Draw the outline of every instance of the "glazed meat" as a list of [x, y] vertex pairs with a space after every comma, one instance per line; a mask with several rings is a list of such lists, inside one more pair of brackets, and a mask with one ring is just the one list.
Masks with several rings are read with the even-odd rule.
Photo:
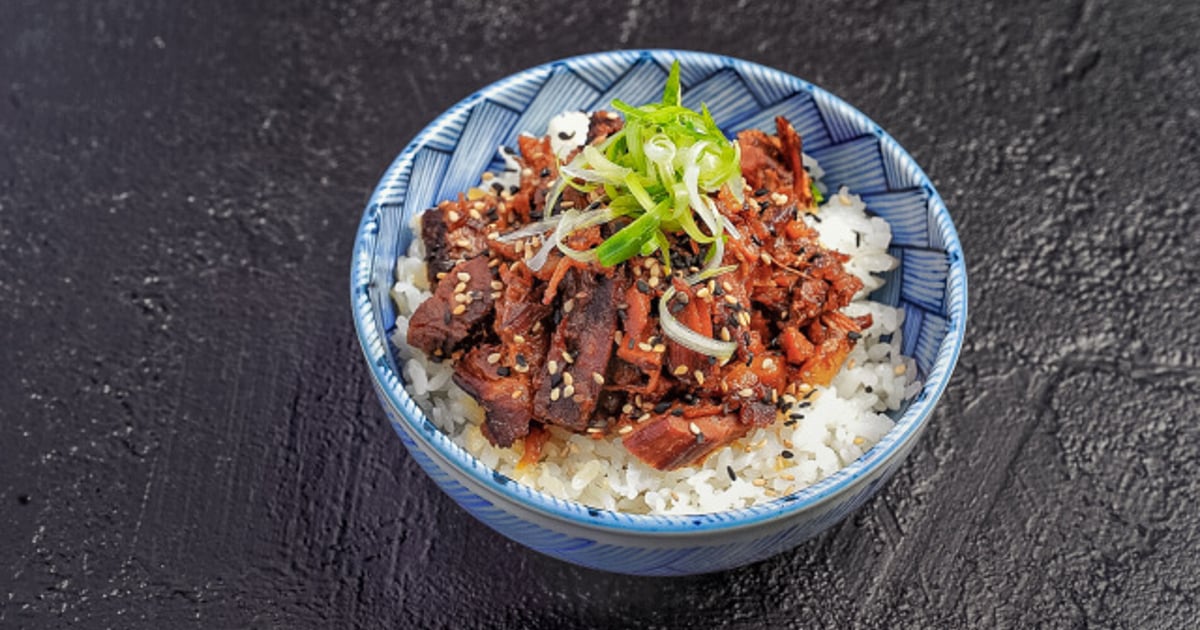
[[[683, 279], [706, 264], [703, 250], [684, 235], [664, 245], [670, 264], [657, 255], [635, 256], [612, 268], [574, 259], [544, 242], [544, 231], [513, 232], [552, 215], [604, 205], [604, 190], [585, 191], [569, 186], [553, 191], [559, 168], [546, 138], [519, 137], [520, 186], [471, 191], [424, 213], [421, 233], [435, 294], [416, 310], [409, 324], [408, 342], [436, 359], [453, 361], [455, 382], [487, 411], [482, 433], [502, 448], [528, 438], [527, 458], [535, 461], [551, 431], [585, 433], [597, 439], [618, 435], [629, 452], [656, 469], [671, 469], [693, 464], [758, 427], [777, 422], [782, 399], [802, 386], [825, 385], [837, 372], [871, 318], [850, 318], [840, 313], [863, 284], [843, 268], [846, 256], [824, 248], [804, 215], [815, 210], [810, 180], [802, 164], [800, 137], [788, 121], [778, 117], [774, 136], [754, 129], [737, 135], [746, 190], [738, 197], [725, 188], [713, 197], [716, 209], [742, 236], [726, 240], [720, 274], [699, 281]], [[721, 361], [665, 334], [659, 309], [665, 307], [678, 323], [701, 336], [726, 342], [737, 350]], [[612, 223], [578, 229], [564, 239], [566, 246], [581, 251], [591, 250], [631, 221], [621, 217]], [[591, 117], [587, 141], [597, 144], [614, 139], [622, 130], [621, 118], [601, 112]]]

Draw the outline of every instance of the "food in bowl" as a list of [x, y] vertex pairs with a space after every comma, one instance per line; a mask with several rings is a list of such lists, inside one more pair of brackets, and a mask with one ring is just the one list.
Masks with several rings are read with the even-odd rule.
[[802, 153], [802, 139], [787, 120], [777, 117], [773, 136], [751, 128], [728, 140], [706, 112], [682, 108], [677, 63], [658, 103], [636, 107], [615, 101], [615, 112], [567, 113], [555, 119], [544, 137], [521, 136], [518, 151], [504, 150], [505, 172], [486, 175], [481, 185], [420, 215], [412, 250], [397, 262], [395, 339], [404, 359], [405, 387], [438, 426], [491, 468], [534, 488], [591, 506], [631, 513], [702, 513], [741, 508], [790, 494], [840, 469], [870, 448], [894, 423], [885, 413], [918, 390], [909, 361], [898, 354], [902, 311], [868, 300], [894, 262], [887, 252], [891, 232], [886, 221], [868, 215], [861, 200], [844, 189], [825, 198], [819, 163]]

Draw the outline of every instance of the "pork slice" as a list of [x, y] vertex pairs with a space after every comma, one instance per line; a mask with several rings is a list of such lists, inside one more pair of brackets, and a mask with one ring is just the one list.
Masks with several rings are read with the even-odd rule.
[[[435, 358], [448, 356], [460, 346], [493, 311], [492, 289], [490, 285], [493, 277], [486, 256], [480, 256], [455, 265], [438, 283], [434, 295], [419, 306], [410, 320], [407, 336], [408, 343]], [[461, 291], [457, 290], [460, 284], [464, 285]]]
[[532, 413], [532, 402], [530, 376], [526, 373], [519, 373], [497, 363], [488, 362], [488, 357], [500, 351], [499, 345], [481, 345], [471, 349], [455, 364], [454, 382], [476, 400], [486, 411], [483, 435], [495, 446], [510, 447], [516, 439], [522, 438], [529, 434]]
[[574, 268], [568, 271], [559, 290], [562, 318], [552, 334], [545, 365], [535, 376], [536, 394], [534, 404], [535, 418], [579, 432], [584, 431], [597, 405], [613, 348], [613, 337], [617, 323], [616, 306], [620, 282], [612, 276], [591, 270]]
[[659, 470], [670, 470], [700, 462], [712, 452], [746, 434], [750, 425], [740, 423], [736, 415], [726, 414], [708, 415], [689, 419], [669, 412], [646, 421], [624, 437], [623, 444], [635, 456], [647, 464]]
[[431, 285], [437, 283], [437, 273], [448, 272], [455, 264], [449, 254], [448, 227], [443, 210], [439, 208], [431, 208], [423, 213], [421, 219], [421, 237], [425, 246], [427, 267], [427, 276]]

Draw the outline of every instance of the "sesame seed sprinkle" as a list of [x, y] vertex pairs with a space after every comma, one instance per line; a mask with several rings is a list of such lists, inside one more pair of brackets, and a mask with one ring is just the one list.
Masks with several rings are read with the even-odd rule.
[[493, 365], [497, 364], [501, 359], [500, 353], [492, 353], [487, 356], [487, 362]]

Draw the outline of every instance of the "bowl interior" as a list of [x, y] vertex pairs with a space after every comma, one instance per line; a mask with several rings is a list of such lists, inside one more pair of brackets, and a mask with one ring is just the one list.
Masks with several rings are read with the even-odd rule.
[[[600, 53], [547, 64], [509, 77], [472, 95], [430, 124], [393, 162], [368, 203], [356, 243], [352, 276], [352, 297], [359, 336], [381, 393], [416, 431], [423, 429], [433, 447], [463, 472], [499, 486], [501, 493], [563, 518], [660, 530], [681, 527], [725, 526], [778, 516], [828, 498], [885, 460], [921, 427], [948, 381], [961, 344], [966, 316], [966, 279], [960, 244], [942, 200], [914, 160], [874, 122], [832, 94], [797, 78], [760, 65], [716, 55], [681, 51], [654, 50]], [[785, 115], [802, 135], [805, 151], [820, 161], [830, 190], [845, 186], [863, 198], [870, 212], [887, 220], [894, 236], [889, 252], [901, 262], [872, 298], [905, 310], [902, 352], [915, 359], [924, 388], [893, 415], [898, 425], [859, 460], [814, 485], [775, 502], [732, 512], [694, 517], [654, 517], [611, 513], [556, 499], [522, 485], [497, 478], [469, 454], [435, 430], [404, 391], [391, 337], [396, 315], [389, 295], [396, 257], [407, 250], [413, 236], [409, 227], [412, 216], [479, 183], [483, 171], [503, 168], [496, 149], [501, 145], [514, 145], [520, 132], [543, 133], [550, 118], [566, 110], [602, 110], [616, 97], [635, 105], [657, 99], [672, 60], [681, 60], [685, 106], [707, 105], [717, 123], [730, 135], [748, 127], [774, 131], [774, 116]]]

